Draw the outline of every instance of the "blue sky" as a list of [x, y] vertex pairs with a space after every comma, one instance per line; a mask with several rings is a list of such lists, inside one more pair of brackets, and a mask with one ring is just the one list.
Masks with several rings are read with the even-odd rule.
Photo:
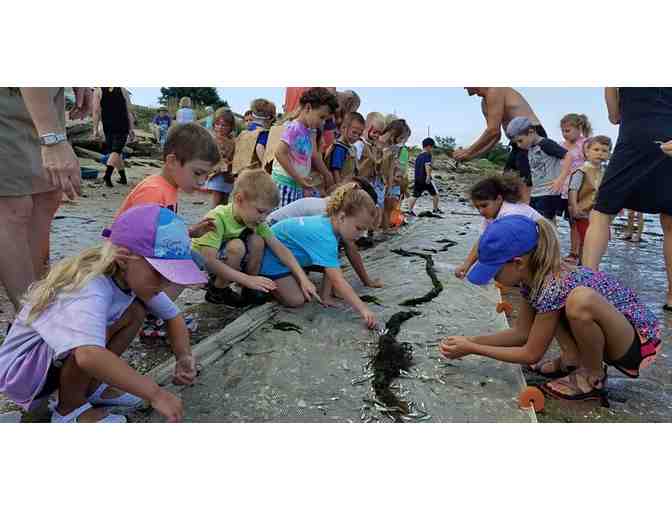
[[[389, 87], [363, 87], [355, 89], [362, 99], [361, 112], [379, 111], [385, 113], [395, 112], [408, 121], [413, 131], [410, 143], [416, 145], [427, 135], [428, 125], [432, 136], [453, 136], [459, 144], [467, 145], [477, 138], [484, 128], [484, 121], [480, 109], [480, 98], [469, 97], [463, 88], [451, 87], [444, 88], [426, 87], [401, 88]], [[611, 137], [615, 143], [618, 128], [609, 123], [602, 88], [553, 87], [519, 87], [519, 91], [524, 95], [541, 120], [551, 138], [561, 142], [559, 122], [564, 114], [572, 112], [587, 114], [593, 126], [595, 134], [603, 134]], [[267, 88], [253, 87], [245, 88], [217, 88], [221, 98], [227, 101], [235, 111], [242, 113], [248, 108], [251, 98], [262, 97], [274, 101], [280, 110], [284, 97], [284, 87]], [[158, 105], [159, 88], [139, 88], [129, 87], [134, 103], [144, 105]], [[338, 90], [350, 88], [345, 85]]]

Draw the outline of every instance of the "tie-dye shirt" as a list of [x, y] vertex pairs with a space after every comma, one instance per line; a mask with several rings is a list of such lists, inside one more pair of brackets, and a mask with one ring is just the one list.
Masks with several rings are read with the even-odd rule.
[[[305, 178], [309, 176], [311, 169], [311, 159], [313, 148], [310, 129], [302, 123], [298, 121], [291, 121], [286, 124], [286, 128], [282, 136], [281, 140], [289, 146], [289, 159], [295, 170], [298, 174]], [[274, 180], [278, 183], [287, 186], [302, 188], [275, 159], [272, 174]]]

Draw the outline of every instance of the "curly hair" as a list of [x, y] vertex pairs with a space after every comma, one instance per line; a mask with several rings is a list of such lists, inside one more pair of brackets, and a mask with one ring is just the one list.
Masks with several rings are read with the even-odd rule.
[[494, 175], [484, 178], [473, 185], [469, 192], [471, 201], [482, 200], [496, 200], [500, 195], [504, 201], [511, 203], [519, 203], [522, 199], [522, 181], [517, 175]]
[[354, 216], [363, 211], [374, 218], [376, 214], [376, 206], [370, 195], [364, 190], [360, 186], [356, 181], [339, 186], [327, 199], [327, 204], [326, 213], [328, 217], [333, 217], [342, 212], [347, 216]]
[[274, 103], [268, 100], [261, 98], [259, 98], [252, 101], [250, 107], [250, 111], [254, 116], [269, 120], [274, 120], [276, 116], [276, 107]]
[[395, 119], [386, 126], [381, 136], [390, 135], [390, 140], [392, 144], [396, 144], [405, 137], [410, 136], [411, 132], [410, 128], [404, 119]]
[[575, 126], [581, 132], [582, 136], [586, 137], [590, 137], [592, 134], [592, 127], [588, 117], [584, 114], [571, 113], [566, 115], [562, 118], [560, 123], [561, 127], [565, 125]]
[[301, 96], [300, 100], [300, 104], [302, 107], [309, 105], [313, 108], [319, 108], [323, 106], [328, 106], [330, 113], [333, 114], [338, 110], [339, 105], [335, 95], [327, 89], [323, 87], [313, 87], [304, 92]]

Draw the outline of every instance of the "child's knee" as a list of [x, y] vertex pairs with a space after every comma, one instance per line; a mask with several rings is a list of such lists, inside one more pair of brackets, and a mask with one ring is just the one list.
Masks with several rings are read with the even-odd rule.
[[238, 239], [233, 239], [226, 244], [226, 259], [232, 258], [241, 259], [245, 256], [246, 252], [246, 247], [242, 240]]
[[583, 320], [590, 319], [592, 315], [591, 311], [597, 295], [595, 291], [587, 287], [577, 287], [569, 293], [565, 306], [565, 311], [568, 319], [573, 320]]
[[304, 305], [306, 301], [304, 296], [299, 293], [294, 294], [276, 294], [276, 297], [280, 303], [284, 306], [291, 308], [298, 308]]
[[265, 247], [265, 243], [264, 239], [260, 236], [256, 234], [253, 234], [248, 237], [247, 242], [248, 247], [250, 255], [257, 254], [263, 251]]

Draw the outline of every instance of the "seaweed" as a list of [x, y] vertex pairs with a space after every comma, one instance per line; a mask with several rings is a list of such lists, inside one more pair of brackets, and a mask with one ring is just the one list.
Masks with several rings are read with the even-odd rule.
[[424, 211], [418, 214], [419, 219], [420, 218], [436, 218], [443, 219], [443, 216], [437, 214], [430, 211]]
[[407, 403], [400, 400], [389, 387], [393, 379], [399, 377], [401, 370], [408, 370], [412, 364], [413, 348], [411, 344], [406, 342], [400, 343], [396, 341], [402, 323], [415, 316], [420, 315], [418, 311], [406, 311], [395, 313], [386, 324], [386, 328], [380, 336], [378, 342], [378, 348], [376, 354], [371, 363], [374, 375], [373, 380], [373, 388], [378, 399], [389, 408], [399, 409], [392, 414], [396, 421], [401, 421], [398, 414], [408, 414], [409, 408]]
[[296, 332], [300, 334], [303, 332], [301, 327], [295, 324], [288, 322], [278, 322], [273, 325], [273, 329], [288, 332], [288, 331], [292, 331]]
[[434, 262], [432, 256], [415, 252], [409, 252], [402, 249], [396, 249], [391, 252], [406, 257], [418, 256], [426, 260], [426, 271], [432, 281], [433, 285], [433, 289], [423, 296], [403, 301], [399, 306], [417, 306], [417, 305], [429, 302], [439, 295], [443, 290], [443, 286], [436, 274], [434, 267]]
[[364, 295], [360, 296], [361, 301], [365, 302], [366, 303], [370, 303], [375, 304], [379, 306], [382, 306], [382, 302], [375, 296], [369, 295]]

